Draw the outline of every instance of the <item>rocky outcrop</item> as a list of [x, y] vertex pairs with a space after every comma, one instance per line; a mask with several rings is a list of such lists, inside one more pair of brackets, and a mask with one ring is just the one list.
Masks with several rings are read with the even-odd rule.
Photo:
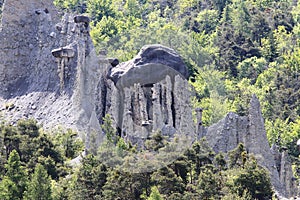
[[277, 191], [284, 196], [291, 197], [295, 195], [295, 190], [293, 191], [294, 186], [292, 186], [293, 179], [291, 165], [288, 161], [287, 154], [283, 152], [282, 155], [278, 155], [278, 153], [274, 153], [275, 150], [270, 149], [266, 135], [266, 131], [264, 127], [264, 121], [261, 113], [260, 104], [256, 96], [254, 94], [250, 102], [249, 112], [249, 116], [240, 116], [231, 112], [223, 119], [216, 124], [209, 127], [204, 135], [206, 136], [208, 142], [216, 152], [228, 152], [236, 147], [240, 143], [244, 143], [248, 152], [254, 154], [259, 164], [267, 169], [270, 173], [272, 184]]
[[188, 70], [180, 56], [173, 50], [167, 47], [160, 45], [145, 45], [141, 50], [137, 56], [133, 59], [127, 62], [122, 63], [117, 66], [112, 68], [108, 76], [115, 84], [119, 88], [129, 87], [137, 83], [142, 85], [153, 84], [162, 80], [168, 75], [174, 82], [174, 76], [180, 75], [184, 78], [188, 78]]
[[[49, 54], [51, 47], [55, 46], [55, 29], [49, 24], [52, 24], [54, 20], [52, 16], [55, 10], [50, 1], [21, 1], [16, 3], [15, 1], [6, 0], [4, 4], [0, 32], [0, 44], [1, 48], [0, 53], [0, 93], [1, 97], [8, 98], [26, 93], [25, 91], [34, 91], [32, 83], [39, 84], [40, 86], [38, 91], [44, 91], [48, 88], [54, 88], [57, 82], [56, 70], [55, 65], [51, 67], [50, 63], [54, 64], [51, 54]], [[47, 74], [47, 76], [41, 76], [41, 72]], [[46, 59], [40, 59], [41, 57]]]
[[3, 116], [11, 121], [15, 121], [21, 118], [35, 118], [47, 128], [53, 127], [58, 124], [78, 130], [87, 141], [88, 149], [90, 134], [95, 133], [101, 138], [102, 131], [100, 125], [104, 116], [110, 113], [120, 135], [138, 143], [144, 138], [148, 137], [152, 132], [161, 131], [168, 136], [177, 133], [184, 133], [195, 134], [194, 126], [189, 125], [192, 120], [191, 106], [189, 102], [190, 93], [187, 89], [189, 86], [187, 80], [188, 70], [180, 56], [172, 49], [159, 45], [146, 45], [133, 60], [119, 64], [118, 59], [97, 56], [89, 35], [89, 18], [81, 15], [76, 16], [69, 14], [60, 15], [50, 1], [30, 0], [16, 5], [16, 0], [6, 0], [5, 2], [1, 29], [0, 34], [1, 55], [0, 66], [0, 92]]
[[195, 138], [195, 128], [192, 123], [192, 107], [190, 103], [191, 92], [187, 89], [190, 87], [186, 79], [188, 75], [188, 69], [178, 54], [173, 50], [161, 45], [148, 45], [143, 47], [137, 56], [133, 59], [127, 62], [119, 64], [111, 69], [108, 75], [109, 83], [111, 90], [108, 95], [108, 101], [112, 106], [108, 107], [108, 111], [116, 122], [122, 136], [127, 139], [136, 143], [140, 143], [147, 138], [154, 132], [160, 131], [165, 135], [171, 136], [177, 133], [179, 134], [184, 133], [189, 135]]
[[[84, 16], [75, 16], [71, 14], [66, 14], [62, 15], [56, 10], [51, 1], [29, 0], [25, 2], [17, 2], [14, 0], [6, 0], [4, 3], [3, 15], [0, 33], [0, 99], [2, 107], [1, 112], [6, 119], [13, 122], [21, 118], [35, 118], [47, 128], [54, 127], [61, 125], [75, 129], [83, 133], [94, 131], [101, 132], [99, 120], [103, 115], [98, 116], [97, 111], [98, 94], [98, 90], [102, 74], [105, 74], [110, 65], [107, 59], [97, 56], [94, 50], [89, 34], [88, 17]], [[8, 110], [6, 105], [12, 105]], [[82, 133], [83, 138], [87, 137]]]
[[284, 187], [286, 194], [287, 197], [292, 197], [297, 196], [298, 191], [297, 184], [297, 180], [294, 176], [294, 175], [291, 165], [292, 167], [292, 163], [290, 158], [286, 150], [287, 149], [282, 149], [282, 152], [280, 152], [276, 144], [273, 144], [271, 148], [271, 151], [274, 157], [277, 170], [279, 174], [280, 181]]

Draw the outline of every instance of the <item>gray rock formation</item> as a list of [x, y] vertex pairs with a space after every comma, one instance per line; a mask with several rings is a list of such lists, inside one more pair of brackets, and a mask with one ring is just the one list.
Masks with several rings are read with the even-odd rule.
[[120, 134], [135, 143], [139, 143], [150, 136], [154, 132], [161, 131], [163, 135], [173, 136], [176, 133], [180, 134], [183, 133], [195, 138], [195, 128], [192, 123], [192, 111], [190, 101], [191, 92], [187, 89], [190, 87], [185, 77], [188, 77], [188, 69], [178, 54], [173, 50], [160, 45], [148, 45], [143, 47], [137, 56], [131, 60], [113, 67], [108, 74], [111, 91], [109, 93], [107, 102], [110, 102], [111, 106], [108, 111], [115, 121], [120, 130]]
[[[35, 118], [46, 127], [53, 127], [60, 125], [73, 128], [83, 133], [87, 133], [91, 131], [101, 132], [99, 118], [103, 118], [97, 114], [98, 91], [101, 78], [110, 65], [107, 59], [98, 57], [95, 52], [89, 35], [88, 18], [84, 16], [74, 16], [70, 14], [60, 15], [53, 5], [51, 0], [45, 1], [33, 0], [29, 0], [25, 2], [17, 2], [13, 0], [5, 0], [4, 5], [0, 34], [0, 101], [2, 106], [1, 111], [3, 116], [8, 120], [15, 121], [21, 118]], [[7, 105], [12, 105], [10, 109], [6, 109]], [[86, 137], [82, 134], [82, 138]]]
[[[100, 126], [102, 119], [107, 113], [111, 114], [119, 133], [129, 139], [138, 143], [144, 138], [148, 137], [152, 132], [161, 131], [167, 135], [187, 132], [191, 135], [195, 134], [194, 127], [189, 125], [192, 120], [192, 113], [189, 101], [190, 94], [187, 80], [188, 70], [181, 58], [174, 50], [160, 45], [153, 45], [145, 46], [133, 60], [119, 64], [117, 59], [107, 59], [96, 55], [89, 34], [89, 18], [85, 16], [74, 16], [70, 14], [60, 15], [50, 1], [31, 0], [19, 3], [14, 0], [5, 0], [0, 36], [0, 57], [0, 94], [3, 114], [6, 119], [13, 121], [23, 118], [35, 118], [47, 128], [53, 127], [58, 124], [78, 130], [86, 140], [87, 149], [89, 146], [90, 134], [97, 133], [100, 140], [102, 133]], [[108, 73], [111, 79], [107, 79]]]
[[145, 45], [141, 50], [137, 56], [133, 59], [127, 62], [119, 64], [119, 65], [111, 69], [109, 76], [109, 78], [113, 80], [117, 87], [120, 88], [129, 87], [136, 83], [140, 83], [142, 85], [153, 84], [162, 80], [168, 75], [174, 81], [174, 77], [177, 75], [182, 75], [184, 79], [188, 77], [188, 70], [180, 56], [173, 50], [169, 48], [165, 47], [161, 45]]
[[271, 151], [274, 157], [277, 170], [279, 174], [280, 181], [284, 187], [284, 188], [286, 191], [286, 196], [288, 197], [292, 197], [297, 196], [298, 191], [296, 178], [294, 176], [293, 171], [291, 166], [292, 164], [290, 158], [287, 153], [284, 149], [281, 153], [278, 148], [274, 143], [271, 148]]
[[[31, 83], [35, 82], [40, 85], [39, 91], [48, 89], [46, 87], [53, 88], [57, 81], [56, 71], [55, 64], [53, 67], [45, 66], [47, 61], [54, 63], [54, 60], [49, 52], [51, 47], [55, 45], [55, 37], [50, 34], [56, 30], [48, 24], [51, 24], [53, 19], [51, 13], [55, 12], [53, 7], [49, 1], [26, 1], [18, 2], [6, 0], [4, 3], [0, 32], [0, 44], [1, 48], [0, 55], [0, 93], [1, 97], [8, 98], [18, 95], [24, 94], [24, 91], [33, 90]], [[41, 76], [41, 72], [47, 74], [47, 76]], [[40, 57], [46, 58], [42, 61]]]
[[275, 151], [270, 149], [266, 135], [266, 132], [264, 126], [264, 121], [261, 113], [260, 104], [256, 96], [254, 94], [250, 102], [249, 115], [241, 117], [234, 113], [230, 113], [223, 119], [216, 124], [209, 127], [206, 131], [205, 135], [208, 142], [216, 152], [228, 152], [236, 147], [240, 143], [244, 143], [248, 152], [254, 154], [259, 164], [267, 169], [270, 173], [272, 184], [277, 191], [284, 196], [291, 197], [295, 195], [295, 190], [293, 191], [294, 186], [292, 186], [292, 182], [293, 178], [291, 170], [291, 165], [288, 161], [287, 155], [283, 151], [282, 155], [278, 155]]

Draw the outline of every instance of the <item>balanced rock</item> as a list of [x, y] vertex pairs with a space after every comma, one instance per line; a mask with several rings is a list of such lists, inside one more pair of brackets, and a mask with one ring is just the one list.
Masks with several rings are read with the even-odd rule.
[[129, 61], [120, 64], [116, 67], [112, 68], [108, 76], [114, 82], [118, 88], [130, 87], [136, 83], [143, 85], [152, 84], [160, 81], [164, 79], [168, 75], [174, 80], [175, 75], [180, 75], [184, 78], [188, 78], [188, 69], [181, 57], [172, 49], [158, 44], [152, 45], [147, 45], [143, 47], [136, 57]]

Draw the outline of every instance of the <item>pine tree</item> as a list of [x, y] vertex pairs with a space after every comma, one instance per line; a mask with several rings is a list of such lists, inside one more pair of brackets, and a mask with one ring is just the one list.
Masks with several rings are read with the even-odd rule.
[[152, 174], [151, 177], [151, 179], [153, 182], [157, 187], [161, 193], [161, 194], [169, 196], [170, 195], [173, 193], [183, 193], [184, 189], [184, 184], [181, 178], [176, 175], [172, 169], [168, 167], [163, 167], [165, 168], [160, 169]]
[[250, 195], [252, 200], [253, 199], [271, 199], [273, 194], [272, 186], [268, 172], [263, 168], [258, 165], [254, 157], [250, 157], [245, 163], [245, 167], [239, 170], [238, 169], [233, 172], [234, 174], [231, 181], [228, 181], [228, 182], [230, 186], [230, 182], [233, 183], [230, 187], [231, 191], [237, 193], [240, 197], [244, 196], [244, 192], [248, 190], [248, 195]]
[[4, 144], [4, 135], [2, 131], [2, 130], [4, 126], [4, 125], [1, 124], [0, 127], [0, 174], [4, 174], [4, 164], [6, 161], [5, 151]]
[[151, 188], [151, 193], [148, 199], [146, 200], [163, 200], [163, 199], [160, 193], [159, 192], [158, 188], [155, 186]]
[[17, 151], [15, 150], [14, 150], [10, 153], [7, 164], [5, 165], [6, 173], [1, 183], [0, 184], [0, 199], [5, 200], [10, 200], [12, 199], [17, 200], [22, 199], [27, 183], [27, 174], [20, 161], [20, 157]]
[[51, 193], [51, 180], [46, 170], [41, 164], [37, 164], [35, 168], [35, 171], [31, 178], [31, 180], [29, 184], [28, 185], [27, 191], [25, 193], [25, 200], [52, 200]]
[[107, 170], [106, 166], [105, 166], [98, 161], [92, 154], [90, 154], [83, 158], [81, 166], [77, 172], [76, 176], [74, 192], [71, 194], [72, 198], [77, 199], [96, 199], [102, 197], [102, 195], [103, 187], [106, 182], [107, 176], [106, 172]]
[[215, 174], [214, 170], [209, 168], [214, 166], [206, 165], [202, 170], [199, 176], [198, 181], [198, 191], [200, 199], [218, 199], [218, 198], [220, 195], [220, 190], [221, 188], [219, 187], [218, 174]]

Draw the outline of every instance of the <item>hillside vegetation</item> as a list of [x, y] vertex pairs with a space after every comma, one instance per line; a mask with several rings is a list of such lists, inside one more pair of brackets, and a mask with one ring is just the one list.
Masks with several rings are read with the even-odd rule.
[[[253, 155], [248, 155], [242, 143], [235, 149], [228, 153], [229, 160], [225, 161], [225, 154], [215, 154], [204, 139], [197, 141], [173, 163], [159, 167], [155, 170], [132, 173], [118, 167], [114, 168], [107, 166], [101, 162], [101, 155], [108, 153], [112, 155], [116, 153], [122, 156], [123, 151], [136, 152], [135, 147], [125, 144], [121, 138], [117, 138], [107, 134], [107, 139], [99, 150], [84, 157], [80, 165], [75, 168], [70, 167], [70, 161], [81, 153], [83, 146], [75, 133], [70, 130], [65, 131], [59, 130], [45, 134], [34, 120], [20, 120], [16, 126], [1, 124], [0, 129], [0, 146], [5, 146], [0, 153], [0, 181], [0, 200], [16, 200], [20, 199], [31, 200], [52, 200], [81, 199], [94, 200], [98, 199], [111, 200], [121, 199], [126, 200], [135, 200], [144, 199], [151, 200], [164, 199], [168, 200], [231, 199], [249, 200], [254, 199], [270, 199], [273, 193], [268, 172], [257, 164]], [[172, 148], [173, 143], [167, 140], [158, 132], [146, 141], [146, 151], [150, 153]], [[149, 158], [145, 156], [143, 166], [134, 166], [138, 168], [147, 168], [157, 162], [156, 158]], [[111, 123], [105, 123], [102, 128], [112, 130]], [[128, 155], [123, 158], [129, 161], [134, 158]]]

